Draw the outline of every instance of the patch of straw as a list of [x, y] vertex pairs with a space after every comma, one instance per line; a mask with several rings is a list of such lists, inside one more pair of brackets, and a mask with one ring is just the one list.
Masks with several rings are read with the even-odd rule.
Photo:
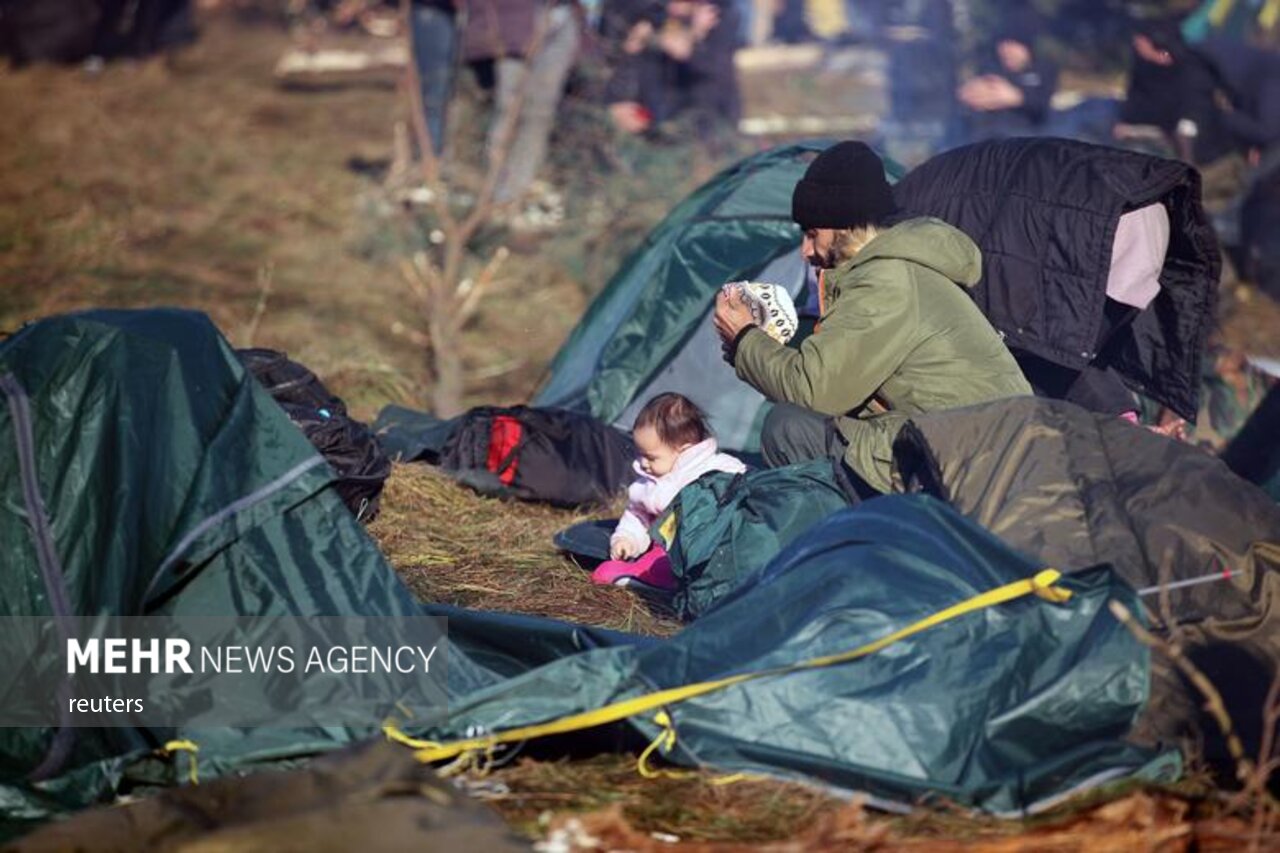
[[[557, 551], [551, 540], [557, 531], [593, 516], [590, 512], [559, 510], [552, 507], [481, 497], [425, 464], [397, 464], [383, 494], [381, 514], [369, 530], [402, 577], [422, 600], [474, 608], [519, 612], [649, 635], [669, 635], [679, 629], [680, 623], [623, 589], [591, 585], [588, 573]], [[611, 513], [606, 507], [593, 515], [607, 518]]]

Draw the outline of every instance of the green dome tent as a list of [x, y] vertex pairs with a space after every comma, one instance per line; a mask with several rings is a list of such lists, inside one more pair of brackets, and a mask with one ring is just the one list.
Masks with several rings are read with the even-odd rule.
[[[242, 367], [228, 344], [204, 315], [181, 310], [97, 311], [52, 318], [26, 326], [0, 345], [0, 613], [10, 628], [19, 620], [48, 620], [69, 637], [85, 617], [149, 617], [187, 626], [208, 624], [212, 617], [238, 618], [379, 616], [388, 620], [421, 616], [421, 609], [330, 485], [336, 477], [302, 433]], [[375, 733], [380, 719], [353, 729], [316, 724], [259, 728], [76, 727], [60, 701], [45, 714], [46, 727], [0, 727], [0, 818], [33, 819], [63, 808], [79, 808], [115, 790], [128, 768], [172, 739], [198, 742], [202, 774], [211, 775], [254, 761], [314, 754]], [[12, 664], [0, 678], [7, 713], [22, 702], [40, 703], [32, 683], [55, 678], [62, 662], [9, 629], [3, 649]]]
[[[709, 317], [719, 285], [734, 280], [768, 281], [786, 288], [798, 305], [803, 304], [810, 270], [799, 253], [800, 231], [791, 219], [791, 193], [813, 156], [831, 143], [823, 141], [784, 146], [749, 157], [717, 175], [674, 209], [627, 260], [599, 294], [551, 364], [549, 378], [530, 405], [576, 409], [628, 430], [639, 408], [654, 395], [667, 391], [683, 392], [704, 409], [723, 448], [750, 452], [758, 450], [760, 428], [769, 405], [760, 394], [738, 380], [724, 361]], [[890, 161], [885, 169], [891, 182], [901, 176], [902, 169]]]

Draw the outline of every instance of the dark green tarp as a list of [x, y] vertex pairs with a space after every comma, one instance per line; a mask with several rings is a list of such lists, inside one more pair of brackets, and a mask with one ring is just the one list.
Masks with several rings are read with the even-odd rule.
[[[795, 541], [762, 572], [713, 604], [704, 616], [674, 638], [658, 640], [534, 618], [418, 605], [331, 488], [332, 474], [304, 437], [244, 371], [208, 319], [189, 311], [95, 312], [55, 318], [27, 327], [0, 346], [0, 549], [0, 615], [71, 613], [167, 614], [180, 621], [211, 614], [348, 614], [392, 618], [428, 611], [448, 617], [450, 718], [425, 733], [445, 739], [553, 719], [622, 697], [853, 648], [980, 592], [1032, 575], [1039, 568], [945, 506], [924, 497], [888, 497], [831, 516]], [[1133, 772], [1152, 756], [1119, 741], [1146, 698], [1147, 657], [1105, 609], [1112, 597], [1135, 606], [1133, 592], [1106, 570], [1065, 581], [1076, 594], [1067, 605], [1028, 598], [958, 618], [855, 663], [755, 681], [669, 707], [679, 738], [674, 760], [809, 779], [899, 802], [934, 793], [995, 811], [1016, 811], [1084, 784]], [[10, 834], [18, 824], [108, 798], [131, 780], [176, 784], [186, 763], [157, 760], [152, 751], [172, 737], [198, 742], [201, 777], [209, 778], [266, 761], [313, 755], [371, 734], [381, 719], [366, 728], [144, 729], [0, 729], [0, 813]], [[585, 741], [641, 746], [658, 731], [648, 719], [634, 719], [547, 748], [581, 748]], [[0, 696], [21, 694], [20, 671], [11, 667], [0, 681]], [[46, 666], [9, 643], [7, 655], [27, 666]], [[29, 778], [42, 765], [46, 781]]]
[[833, 467], [838, 461], [823, 459], [777, 468], [751, 471], [740, 475], [710, 472], [682, 489], [669, 509], [654, 525], [654, 533], [666, 546], [679, 585], [672, 603], [681, 619], [695, 619], [727, 593], [748, 580], [774, 558], [782, 548], [825, 517], [849, 504], [836, 479]]
[[[0, 346], [0, 616], [165, 615], [180, 624], [214, 615], [268, 617], [276, 614], [414, 617], [422, 611], [329, 484], [335, 476], [303, 435], [248, 374], [208, 319], [192, 311], [96, 311], [27, 325]], [[199, 743], [202, 774], [215, 775], [248, 762], [316, 753], [377, 732], [378, 719], [362, 730], [325, 727], [230, 729], [59, 728], [56, 715], [48, 728], [0, 728], [0, 813], [9, 821], [41, 818], [51, 811], [82, 806], [113, 793], [129, 765], [174, 737]], [[0, 696], [21, 695], [32, 669], [60, 663], [28, 654], [9, 637], [5, 656], [22, 664], [0, 674]], [[481, 683], [463, 658], [456, 669], [461, 684]]]
[[[1147, 699], [1148, 654], [1107, 610], [1112, 598], [1137, 610], [1135, 593], [1107, 569], [1096, 569], [1062, 581], [1075, 595], [1063, 605], [1033, 596], [957, 618], [856, 662], [758, 680], [666, 706], [677, 733], [676, 762], [799, 778], [868, 793], [884, 804], [938, 795], [1001, 813], [1021, 811], [1071, 790], [1137, 772], [1155, 757], [1120, 740]], [[778, 666], [854, 649], [982, 592], [1031, 576], [1041, 569], [941, 503], [921, 496], [891, 496], [831, 515], [791, 544], [767, 568], [713, 604], [704, 615], [673, 638], [601, 647], [561, 658], [454, 703], [448, 725], [427, 733], [437, 741], [537, 724], [662, 689]], [[638, 748], [660, 731], [647, 715], [618, 726], [620, 740]], [[1176, 774], [1179, 762], [1171, 756], [1162, 771]]]

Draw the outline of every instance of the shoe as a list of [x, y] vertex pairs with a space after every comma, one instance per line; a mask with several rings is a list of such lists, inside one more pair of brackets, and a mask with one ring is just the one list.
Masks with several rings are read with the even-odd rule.
[[629, 587], [647, 587], [656, 591], [672, 591], [678, 586], [677, 581], [671, 569], [669, 557], [661, 546], [654, 545], [645, 554], [633, 561], [621, 560], [608, 560], [596, 568], [592, 574], [592, 582], [598, 584], [608, 584]]

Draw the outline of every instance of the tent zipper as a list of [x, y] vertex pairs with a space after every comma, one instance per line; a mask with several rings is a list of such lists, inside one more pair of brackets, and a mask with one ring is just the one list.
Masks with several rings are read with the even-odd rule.
[[[54, 543], [46, 506], [40, 492], [29, 397], [15, 376], [10, 373], [0, 376], [0, 389], [6, 396], [13, 423], [24, 501], [44, 585], [56, 627], [64, 642], [74, 634], [73, 618], [64, 576]], [[69, 755], [74, 739], [74, 729], [67, 727], [63, 700], [69, 692], [70, 682], [64, 681], [59, 697], [59, 728], [45, 757], [29, 776], [33, 781], [49, 778], [59, 770]]]
[[160, 582], [179, 561], [199, 537], [217, 525], [293, 484], [314, 467], [326, 464], [326, 460], [317, 453], [313, 454], [274, 480], [250, 494], [237, 499], [205, 518], [185, 534], [179, 542], [165, 558], [155, 573], [144, 594], [143, 602], [150, 601]]

